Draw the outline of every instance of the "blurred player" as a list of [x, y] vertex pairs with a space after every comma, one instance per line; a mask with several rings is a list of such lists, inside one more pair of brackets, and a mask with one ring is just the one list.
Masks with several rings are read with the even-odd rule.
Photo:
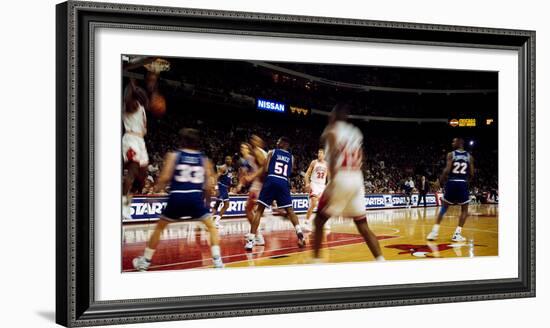
[[[246, 216], [250, 224], [254, 223], [255, 211], [258, 203], [256, 203], [263, 185], [263, 173], [262, 169], [265, 165], [267, 154], [263, 148], [265, 147], [265, 143], [258, 135], [254, 134], [249, 138], [248, 153], [245, 159], [248, 164], [249, 170], [247, 174], [242, 177], [243, 184], [250, 185], [248, 195], [248, 197], [245, 208]], [[245, 239], [254, 238], [255, 240], [255, 245], [260, 246], [264, 245], [265, 241], [259, 227], [255, 233], [255, 237], [248, 233], [245, 235]]]
[[318, 152], [317, 159], [312, 161], [309, 166], [305, 176], [305, 188], [308, 193], [309, 191], [309, 207], [306, 216], [306, 223], [305, 225], [306, 229], [311, 230], [311, 222], [313, 210], [317, 205], [319, 199], [325, 189], [328, 175], [328, 168], [327, 163], [325, 160], [325, 156], [324, 149], [319, 149]]
[[[234, 171], [233, 166], [233, 160], [231, 156], [225, 156], [225, 163], [217, 168], [218, 181], [217, 183], [218, 195], [214, 206], [212, 210], [215, 223], [218, 229], [220, 225], [219, 223], [226, 211], [229, 206], [229, 189], [231, 188]], [[216, 214], [221, 203], [223, 203], [223, 206], [219, 212], [219, 215]]]
[[266, 176], [257, 201], [257, 207], [254, 219], [251, 225], [251, 230], [246, 242], [245, 249], [250, 252], [256, 244], [255, 238], [263, 212], [274, 200], [277, 202], [278, 208], [284, 210], [294, 227], [298, 238], [298, 247], [305, 247], [305, 240], [297, 217], [292, 208], [292, 200], [290, 192], [290, 175], [292, 170], [294, 159], [288, 149], [290, 144], [289, 139], [285, 137], [281, 137], [277, 143], [277, 148], [268, 153], [262, 173]]
[[189, 219], [197, 219], [202, 221], [206, 226], [210, 234], [211, 251], [214, 267], [219, 268], [223, 267], [220, 250], [218, 232], [209, 212], [210, 192], [212, 188], [209, 184], [209, 177], [214, 174], [211, 162], [199, 150], [199, 132], [194, 129], [181, 129], [180, 135], [181, 148], [177, 151], [166, 154], [163, 168], [159, 177], [159, 181], [155, 187], [156, 191], [161, 190], [170, 182], [170, 193], [167, 205], [163, 211], [154, 231], [149, 240], [143, 255], [133, 259], [133, 267], [141, 272], [148, 269], [160, 239], [161, 233], [169, 223]]
[[464, 140], [461, 138], [454, 138], [452, 142], [453, 151], [447, 154], [447, 164], [442, 174], [439, 179], [439, 184], [445, 184], [442, 206], [438, 214], [437, 220], [427, 238], [431, 241], [438, 239], [440, 224], [447, 210], [450, 205], [461, 205], [461, 211], [458, 225], [453, 235], [451, 240], [455, 242], [462, 242], [467, 240], [460, 234], [468, 216], [468, 203], [470, 202], [468, 185], [474, 174], [474, 159], [468, 152], [464, 150]]
[[124, 128], [124, 134], [122, 138], [122, 147], [124, 166], [128, 173], [123, 177], [123, 184], [122, 191], [123, 195], [122, 202], [122, 214], [125, 219], [131, 219], [131, 211], [130, 206], [131, 202], [131, 198], [130, 194], [132, 186], [137, 182], [137, 188], [140, 192], [144, 185], [144, 181], [147, 175], [147, 168], [149, 160], [144, 138], [147, 132], [147, 122], [146, 111], [149, 102], [147, 94], [141, 87], [137, 86], [135, 80], [131, 80], [124, 90], [122, 117]]
[[331, 178], [320, 199], [317, 214], [314, 220], [315, 225], [314, 258], [319, 259], [324, 227], [327, 220], [331, 217], [336, 216], [351, 217], [375, 258], [379, 261], [384, 260], [379, 243], [375, 235], [370, 229], [367, 222], [364, 183], [362, 170], [363, 146], [363, 135], [358, 128], [347, 122], [347, 105], [336, 105], [330, 115], [328, 124], [321, 137], [321, 141], [325, 143], [325, 149]]

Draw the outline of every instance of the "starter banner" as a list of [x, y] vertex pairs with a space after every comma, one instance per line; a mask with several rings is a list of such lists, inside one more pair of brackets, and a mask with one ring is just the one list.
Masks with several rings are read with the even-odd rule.
[[[166, 205], [168, 198], [167, 196], [134, 196], [131, 205], [131, 213], [132, 219], [123, 219], [123, 222], [131, 222], [154, 221], [158, 220], [162, 211]], [[367, 210], [377, 209], [400, 208], [407, 207], [409, 203], [407, 197], [402, 194], [367, 194], [365, 197]], [[247, 195], [230, 195], [229, 206], [224, 216], [227, 217], [236, 217], [245, 215], [245, 207]], [[310, 202], [307, 194], [292, 194], [293, 204], [293, 208], [296, 213], [306, 213]], [[426, 195], [426, 206], [439, 206], [441, 197], [436, 194], [431, 193]], [[412, 194], [412, 207], [417, 207], [418, 198], [418, 194]], [[211, 207], [215, 206], [215, 201], [213, 198], [211, 202]], [[266, 209], [266, 214], [270, 213], [270, 209]], [[423, 202], [419, 205], [423, 206]]]

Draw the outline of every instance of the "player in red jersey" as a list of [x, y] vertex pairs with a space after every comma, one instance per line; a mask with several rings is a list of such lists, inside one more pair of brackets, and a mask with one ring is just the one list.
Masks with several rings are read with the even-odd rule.
[[374, 257], [379, 261], [384, 260], [379, 243], [375, 235], [370, 229], [367, 222], [363, 172], [361, 171], [363, 154], [363, 135], [359, 129], [347, 121], [348, 105], [336, 105], [333, 109], [329, 118], [329, 122], [320, 139], [324, 144], [331, 178], [319, 202], [319, 206], [315, 221], [314, 258], [319, 259], [322, 241], [324, 225], [329, 218], [335, 216], [352, 217], [358, 230], [363, 237]]
[[313, 211], [317, 205], [319, 199], [325, 189], [328, 176], [328, 165], [325, 159], [324, 149], [319, 149], [318, 152], [317, 158], [310, 163], [304, 179], [306, 191], [309, 193], [309, 207], [306, 216], [305, 227], [307, 230], [311, 230], [311, 222]]

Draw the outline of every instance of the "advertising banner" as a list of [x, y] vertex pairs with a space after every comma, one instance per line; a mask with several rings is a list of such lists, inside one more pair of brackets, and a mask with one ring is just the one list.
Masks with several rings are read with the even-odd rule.
[[[123, 222], [157, 221], [166, 204], [168, 196], [136, 196], [132, 198], [131, 209], [132, 220], [123, 220]], [[407, 198], [402, 194], [367, 194], [365, 197], [367, 210], [398, 208], [403, 208], [408, 206]], [[245, 215], [245, 208], [247, 197], [246, 195], [230, 195], [229, 207], [224, 216], [227, 217], [239, 217]], [[310, 202], [307, 194], [292, 194], [293, 204], [293, 208], [296, 213], [306, 213]], [[441, 195], [432, 193], [426, 195], [426, 206], [439, 206]], [[418, 194], [412, 194], [412, 207], [417, 207], [418, 198]], [[215, 206], [215, 201], [213, 198], [211, 202], [211, 207]], [[266, 214], [270, 213], [270, 209], [266, 209]]]

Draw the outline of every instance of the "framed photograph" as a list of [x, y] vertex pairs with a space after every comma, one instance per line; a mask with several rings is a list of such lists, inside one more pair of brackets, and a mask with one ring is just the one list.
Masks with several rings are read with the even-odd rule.
[[56, 322], [65, 326], [84, 326], [345, 309], [527, 297], [535, 297], [535, 31], [236, 12], [70, 1], [57, 5], [57, 114], [57, 241]]

